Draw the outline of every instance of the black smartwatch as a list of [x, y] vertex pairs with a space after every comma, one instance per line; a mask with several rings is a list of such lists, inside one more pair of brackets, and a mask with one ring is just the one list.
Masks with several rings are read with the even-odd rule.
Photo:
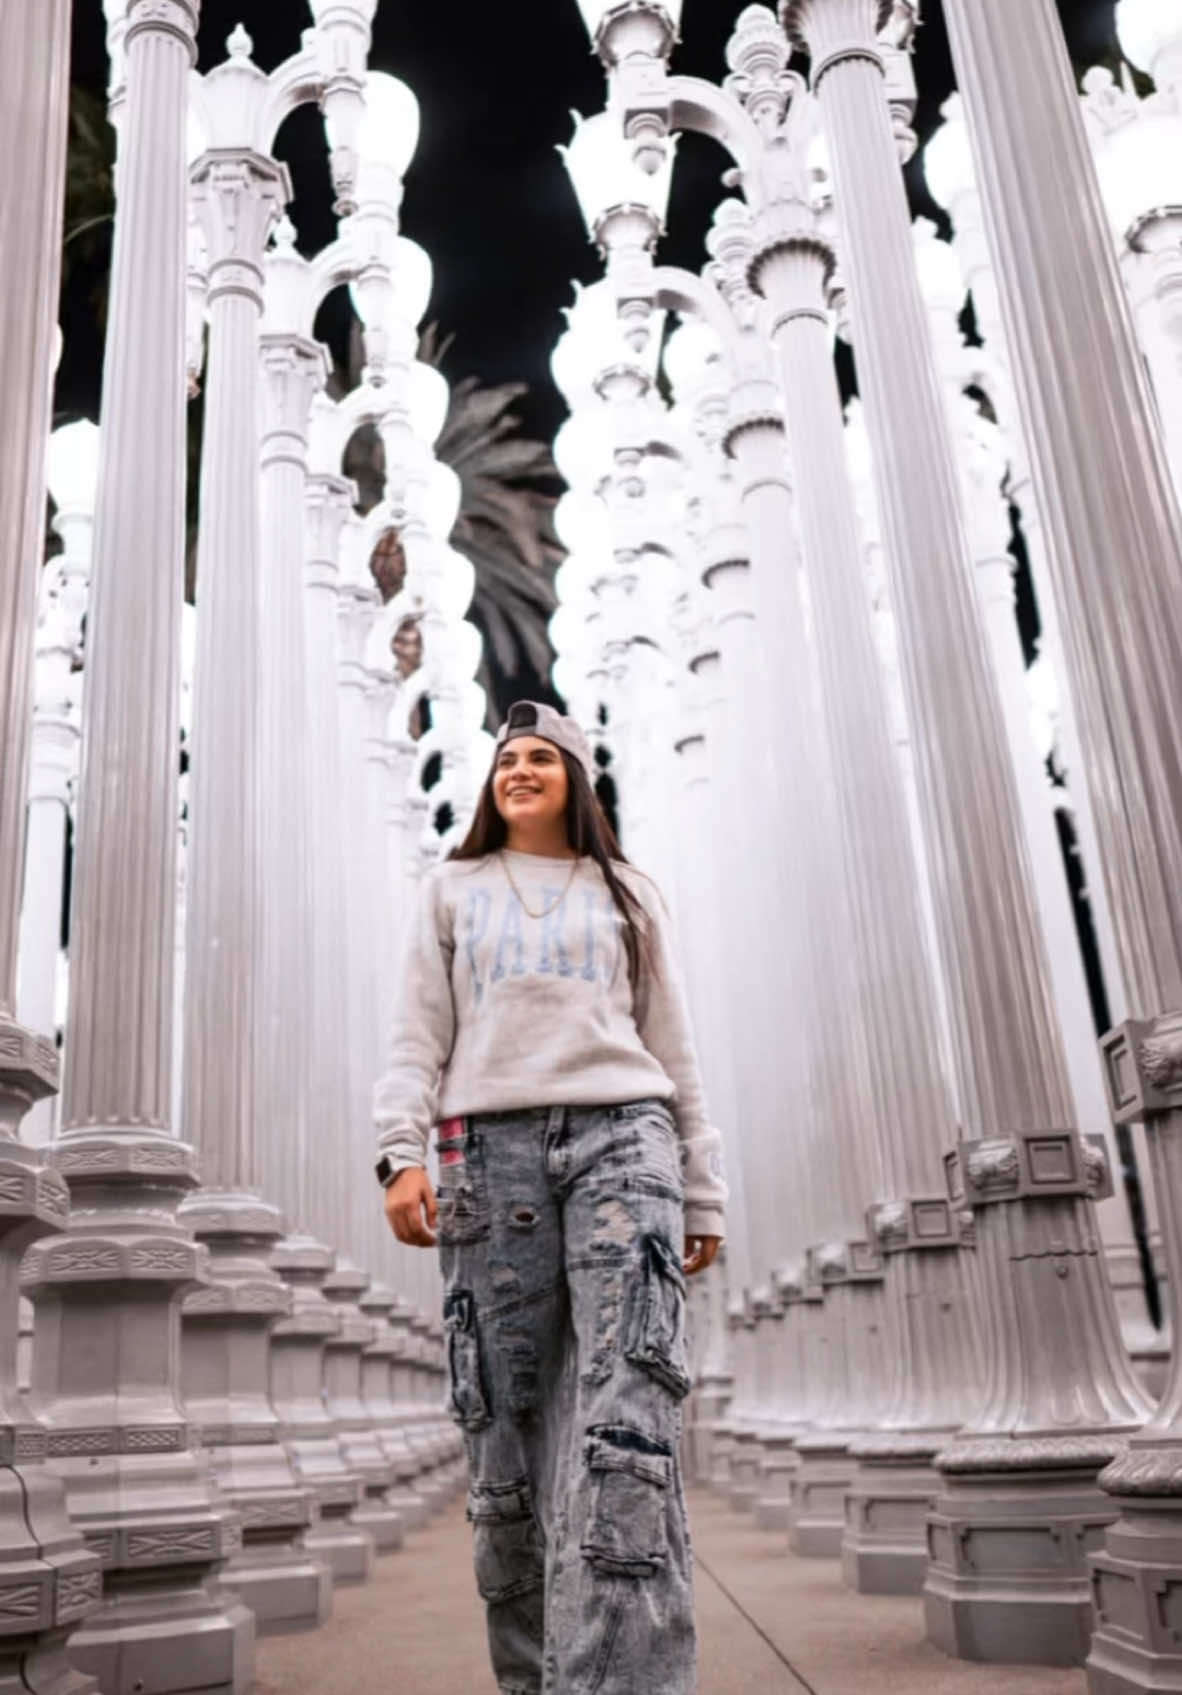
[[388, 1155], [383, 1155], [379, 1160], [375, 1168], [377, 1179], [383, 1189], [388, 1188], [399, 1174], [395, 1169], [391, 1160]]

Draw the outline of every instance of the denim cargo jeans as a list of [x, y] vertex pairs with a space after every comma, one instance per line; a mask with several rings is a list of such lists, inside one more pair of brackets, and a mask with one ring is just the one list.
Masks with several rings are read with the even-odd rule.
[[493, 1669], [501, 1695], [692, 1695], [697, 1686], [689, 1535], [680, 1465], [681, 1403], [689, 1389], [685, 1341], [684, 1228], [679, 1144], [669, 1108], [652, 1100], [615, 1107], [540, 1109], [453, 1121], [440, 1129], [439, 1229], [452, 1414], [466, 1434], [477, 1585], [486, 1605]]

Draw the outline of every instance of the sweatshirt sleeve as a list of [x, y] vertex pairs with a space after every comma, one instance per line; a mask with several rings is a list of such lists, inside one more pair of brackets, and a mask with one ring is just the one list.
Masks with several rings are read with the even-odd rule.
[[649, 920], [649, 956], [637, 1008], [637, 1028], [646, 1049], [657, 1059], [675, 1086], [673, 1106], [682, 1148], [686, 1230], [689, 1235], [724, 1235], [724, 1209], [728, 1194], [724, 1173], [721, 1135], [710, 1123], [693, 1041], [690, 1018], [667, 911], [655, 885], [638, 876], [632, 883]]
[[406, 937], [397, 982], [388, 1064], [373, 1093], [378, 1154], [388, 1156], [395, 1171], [426, 1164], [429, 1132], [436, 1119], [442, 1071], [450, 1055], [455, 1037], [455, 1016], [451, 982], [454, 937], [439, 875], [429, 875], [423, 882]]

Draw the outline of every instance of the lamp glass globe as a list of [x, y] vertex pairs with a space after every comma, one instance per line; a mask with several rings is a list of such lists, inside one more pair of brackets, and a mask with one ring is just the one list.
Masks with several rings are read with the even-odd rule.
[[414, 434], [424, 442], [434, 443], [442, 432], [447, 415], [450, 398], [450, 387], [442, 373], [433, 367], [416, 360], [411, 366], [408, 374], [406, 398]]
[[93, 512], [96, 497], [99, 463], [99, 428], [90, 420], [82, 419], [55, 430], [50, 437], [48, 452], [48, 484], [57, 506]]
[[722, 355], [722, 345], [715, 330], [700, 319], [685, 318], [669, 336], [664, 348], [664, 367], [676, 393], [692, 392], [704, 381], [712, 366], [716, 366]]
[[928, 142], [924, 151], [924, 172], [928, 186], [936, 202], [946, 208], [952, 207], [963, 193], [973, 188], [976, 179], [968, 132], [959, 95], [953, 95], [942, 107], [944, 122]]
[[[578, 0], [579, 8], [589, 35], [594, 39], [600, 25], [607, 14], [621, 6], [621, 0]], [[669, 16], [675, 28], [679, 28], [684, 0], [659, 0], [659, 8]]]
[[364, 95], [365, 110], [357, 136], [357, 152], [362, 159], [386, 166], [398, 177], [402, 177], [410, 165], [418, 145], [421, 120], [418, 100], [406, 84], [385, 72], [370, 72], [367, 76]]
[[1159, 54], [1172, 44], [1182, 45], [1182, 0], [1119, 0], [1116, 13], [1117, 32], [1123, 52], [1140, 69], [1152, 73]]
[[468, 558], [453, 548], [447, 548], [443, 558], [443, 583], [440, 598], [441, 609], [448, 620], [457, 621], [462, 620], [470, 609], [476, 585], [475, 567]]
[[438, 461], [432, 461], [425, 491], [422, 515], [431, 535], [441, 541], [446, 542], [455, 526], [461, 503], [461, 480], [451, 468]]
[[1182, 205], [1182, 124], [1170, 114], [1139, 115], [1108, 136], [1098, 152], [1096, 162], [1101, 191], [1115, 234], [1122, 239], [1136, 221], [1151, 211]]
[[594, 407], [579, 411], [566, 420], [557, 432], [554, 443], [554, 458], [561, 475], [570, 487], [592, 489], [612, 472], [614, 443], [608, 410], [599, 402]]
[[404, 320], [417, 326], [426, 314], [433, 289], [433, 264], [426, 250], [416, 242], [400, 236], [395, 244], [394, 277], [397, 307]]
[[572, 409], [591, 404], [596, 400], [594, 382], [604, 367], [601, 345], [596, 339], [581, 333], [572, 327], [565, 332], [556, 344], [550, 362], [552, 380]]
[[637, 166], [632, 155], [632, 145], [623, 133], [622, 115], [615, 109], [587, 118], [575, 112], [575, 130], [570, 145], [560, 150], [589, 232], [593, 232], [601, 217], [610, 209], [627, 203], [649, 209], [663, 225], [668, 208], [676, 146], [671, 138], [661, 168], [650, 177]]
[[922, 292], [929, 302], [958, 310], [963, 306], [967, 291], [963, 273], [953, 244], [939, 238], [937, 227], [928, 219], [918, 219], [913, 227], [913, 238]]
[[560, 498], [555, 507], [554, 518], [557, 535], [567, 551], [610, 557], [612, 552], [612, 537], [610, 520], [603, 502], [593, 495], [579, 492], [569, 492]]

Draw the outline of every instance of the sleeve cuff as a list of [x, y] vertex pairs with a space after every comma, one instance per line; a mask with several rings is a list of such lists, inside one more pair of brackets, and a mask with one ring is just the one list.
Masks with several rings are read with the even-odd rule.
[[684, 1213], [685, 1232], [687, 1236], [708, 1236], [725, 1238], [725, 1218], [723, 1210], [719, 1207], [692, 1204], [686, 1206]]

